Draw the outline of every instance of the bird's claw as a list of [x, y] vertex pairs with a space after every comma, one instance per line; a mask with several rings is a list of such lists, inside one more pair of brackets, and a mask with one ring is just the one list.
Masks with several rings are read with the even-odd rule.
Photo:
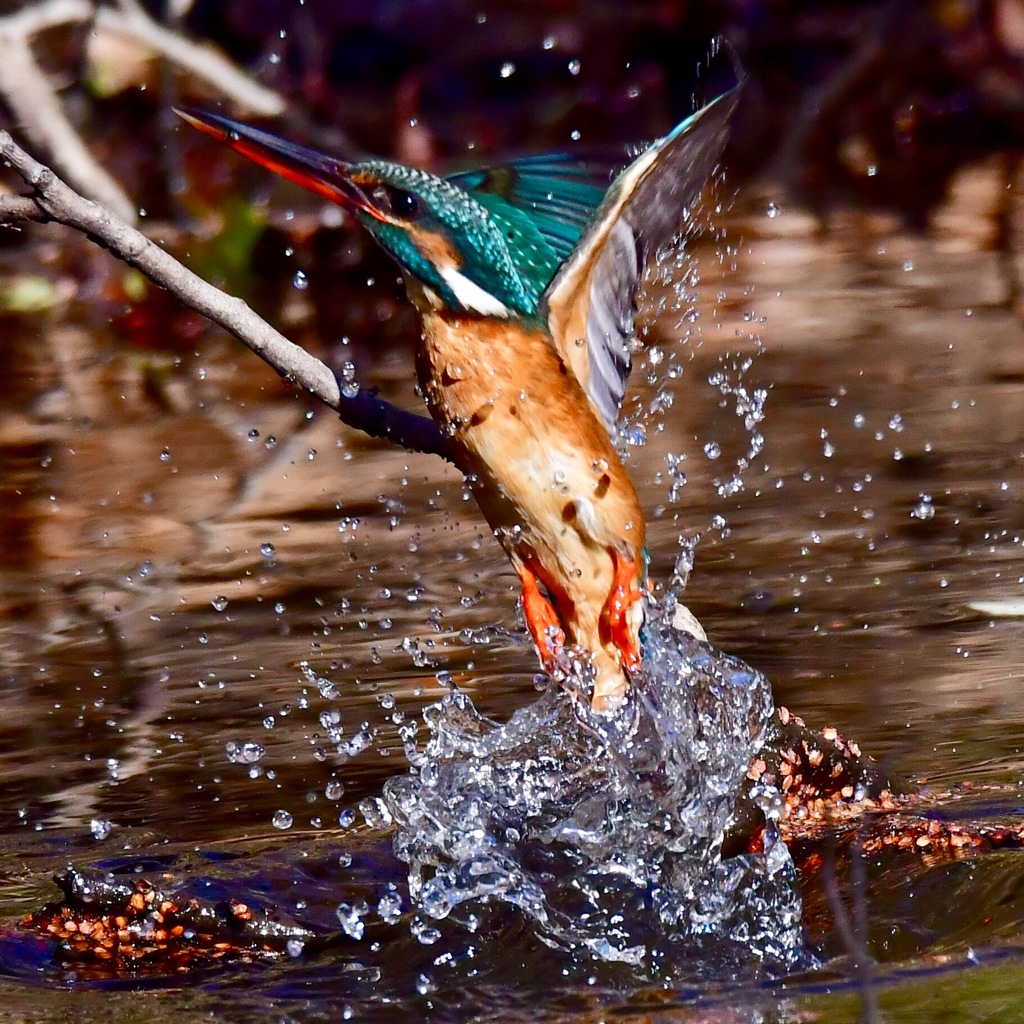
[[638, 671], [642, 660], [639, 645], [639, 623], [635, 621], [631, 611], [636, 603], [642, 599], [643, 593], [638, 582], [635, 562], [612, 551], [614, 570], [613, 587], [603, 611], [610, 640], [619, 651], [623, 668], [628, 672]]
[[549, 670], [554, 666], [557, 653], [565, 646], [565, 636], [553, 607], [540, 591], [536, 575], [527, 566], [521, 566], [518, 571], [522, 585], [522, 606], [527, 625], [545, 668]]

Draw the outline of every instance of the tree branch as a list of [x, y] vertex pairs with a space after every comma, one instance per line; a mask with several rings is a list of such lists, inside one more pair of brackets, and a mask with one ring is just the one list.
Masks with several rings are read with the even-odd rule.
[[135, 41], [150, 51], [156, 52], [192, 76], [203, 79], [232, 100], [260, 115], [278, 115], [285, 106], [282, 96], [252, 80], [212, 47], [194, 42], [154, 21], [135, 0], [120, 0], [117, 9], [86, 0], [43, 0], [0, 18], [0, 95], [33, 145], [45, 150], [59, 170], [82, 192], [102, 203], [132, 225], [136, 219], [135, 204], [105, 168], [93, 157], [67, 117], [55, 91], [31, 50], [32, 37], [57, 26], [94, 20], [94, 31], [106, 31]]
[[255, 114], [263, 116], [278, 116], [285, 110], [284, 99], [280, 94], [263, 86], [239, 70], [222, 54], [210, 46], [195, 42], [167, 28], [156, 21], [134, 0], [120, 0], [117, 9], [100, 5], [96, 11], [96, 25], [100, 29], [132, 39], [154, 51], [193, 76], [203, 79], [216, 90]]
[[0, 194], [0, 225], [12, 226], [25, 222], [48, 223], [53, 220], [38, 204], [33, 198], [29, 197], [10, 194]]
[[60, 169], [84, 192], [103, 203], [124, 219], [134, 222], [136, 214], [134, 204], [113, 177], [95, 160], [70, 122], [47, 77], [33, 55], [29, 41], [32, 34], [59, 23], [85, 21], [92, 15], [92, 5], [82, 0], [51, 0], [38, 6], [31, 6], [0, 20], [0, 92], [18, 123], [22, 126], [32, 144], [46, 150]]
[[39, 3], [31, 3], [3, 17], [2, 22], [4, 31], [26, 40], [33, 36], [62, 25], [86, 21], [92, 16], [93, 6], [90, 0], [45, 0]]
[[342, 394], [337, 410], [343, 422], [360, 430], [372, 437], [388, 440], [408, 450], [437, 455], [449, 461], [454, 461], [444, 436], [432, 419], [402, 410], [379, 398], [370, 390], [361, 387], [352, 398]]
[[[50, 219], [79, 230], [176, 296], [189, 307], [226, 329], [274, 368], [285, 379], [301, 387], [338, 412], [344, 423], [377, 438], [388, 439], [408, 449], [451, 458], [445, 438], [430, 419], [402, 410], [360, 388], [352, 398], [343, 394], [333, 373], [324, 363], [287, 339], [258, 316], [244, 301], [220, 291], [186, 268], [165, 251], [108, 210], [76, 193], [50, 170], [21, 149], [7, 132], [0, 131], [0, 159], [9, 162], [34, 192], [32, 197], [0, 196], [0, 222]], [[25, 203], [35, 204], [38, 214], [33, 216]]]

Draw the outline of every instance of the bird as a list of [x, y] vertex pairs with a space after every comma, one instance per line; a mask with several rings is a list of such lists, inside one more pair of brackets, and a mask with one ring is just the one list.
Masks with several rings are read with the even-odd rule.
[[184, 120], [243, 155], [350, 211], [399, 266], [423, 327], [415, 358], [419, 387], [449, 457], [464, 475], [481, 511], [520, 579], [523, 615], [544, 668], [555, 673], [577, 650], [589, 655], [593, 667], [592, 708], [613, 712], [640, 677], [648, 559], [642, 507], [616, 448], [617, 423], [631, 365], [639, 287], [647, 260], [682, 232], [721, 156], [742, 81], [694, 112], [614, 175], [605, 162], [571, 150], [443, 176], [382, 159], [349, 162], [210, 111], [178, 107]]

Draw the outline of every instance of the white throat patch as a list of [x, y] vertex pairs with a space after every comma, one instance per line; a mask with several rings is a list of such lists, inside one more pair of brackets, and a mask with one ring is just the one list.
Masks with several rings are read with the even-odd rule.
[[487, 316], [494, 316], [506, 318], [510, 316], [510, 310], [502, 302], [468, 278], [453, 266], [438, 268], [441, 276], [459, 303], [468, 311]]

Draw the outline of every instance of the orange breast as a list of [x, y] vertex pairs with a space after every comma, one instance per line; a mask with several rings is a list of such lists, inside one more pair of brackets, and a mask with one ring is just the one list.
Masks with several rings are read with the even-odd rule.
[[591, 408], [581, 386], [556, 353], [546, 333], [518, 322], [428, 314], [424, 318], [423, 343], [418, 359], [420, 383], [433, 418], [451, 438], [457, 466], [467, 475], [482, 512], [515, 565], [528, 564], [544, 583], [570, 640], [592, 651], [601, 651], [600, 613], [613, 585], [612, 550], [639, 564], [645, 528], [638, 499], [604, 427]]

